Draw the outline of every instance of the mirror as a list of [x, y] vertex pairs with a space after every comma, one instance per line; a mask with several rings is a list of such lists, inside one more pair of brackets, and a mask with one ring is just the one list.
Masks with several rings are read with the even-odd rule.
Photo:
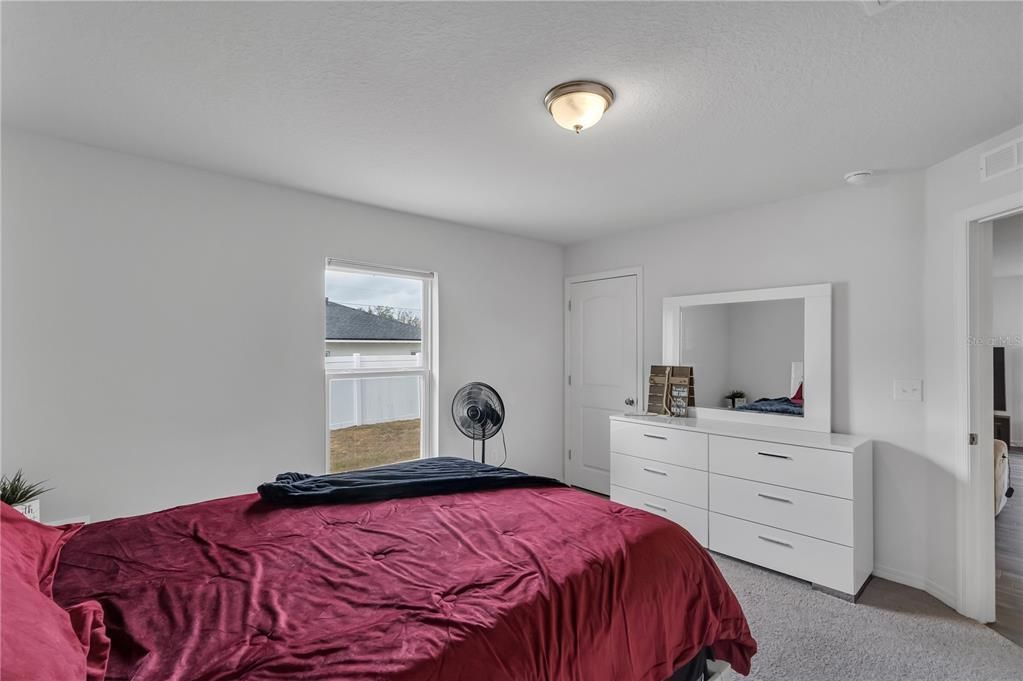
[[803, 379], [803, 362], [804, 324], [802, 299], [781, 300], [703, 305], [681, 308], [681, 339], [679, 364], [692, 367], [699, 384], [695, 394], [695, 406], [709, 408], [732, 408], [763, 413], [773, 413], [802, 418], [803, 409], [799, 388]]
[[690, 409], [690, 416], [830, 432], [831, 369], [831, 284], [803, 286], [670, 297], [664, 300], [664, 364], [692, 366], [695, 407]]

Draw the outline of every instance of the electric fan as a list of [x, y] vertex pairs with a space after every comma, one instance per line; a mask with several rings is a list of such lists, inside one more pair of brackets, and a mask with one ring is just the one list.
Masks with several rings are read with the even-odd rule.
[[474, 450], [477, 439], [482, 442], [481, 462], [485, 463], [486, 440], [497, 434], [502, 427], [505, 417], [504, 404], [499, 394], [490, 385], [480, 382], [471, 382], [459, 389], [454, 396], [451, 409], [455, 425], [463, 435], [472, 439]]

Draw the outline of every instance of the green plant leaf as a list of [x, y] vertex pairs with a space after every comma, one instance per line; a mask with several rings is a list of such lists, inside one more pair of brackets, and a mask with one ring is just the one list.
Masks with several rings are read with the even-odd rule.
[[44, 483], [31, 483], [26, 480], [20, 468], [12, 477], [3, 476], [0, 480], [0, 501], [13, 506], [29, 503], [51, 489], [44, 487]]

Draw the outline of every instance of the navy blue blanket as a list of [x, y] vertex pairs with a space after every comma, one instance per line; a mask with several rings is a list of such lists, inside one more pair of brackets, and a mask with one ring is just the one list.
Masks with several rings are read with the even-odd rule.
[[752, 403], [737, 407], [736, 410], [793, 415], [803, 415], [804, 411], [803, 406], [795, 403], [788, 397], [782, 397], [778, 398], [765, 398], [757, 400]]
[[440, 457], [423, 459], [342, 473], [315, 476], [308, 474], [288, 472], [277, 475], [275, 481], [261, 484], [257, 490], [264, 501], [280, 505], [297, 506], [324, 503], [359, 503], [431, 495], [521, 487], [552, 486], [565, 486], [560, 481], [550, 478], [529, 475], [512, 469], [500, 468], [455, 457]]

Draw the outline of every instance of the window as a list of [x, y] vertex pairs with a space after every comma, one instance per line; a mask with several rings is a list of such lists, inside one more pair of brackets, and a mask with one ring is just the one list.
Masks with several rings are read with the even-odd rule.
[[432, 274], [361, 265], [328, 259], [325, 274], [325, 366], [327, 409], [327, 472], [337, 472], [419, 458], [429, 455], [432, 372], [431, 321], [434, 278]]

